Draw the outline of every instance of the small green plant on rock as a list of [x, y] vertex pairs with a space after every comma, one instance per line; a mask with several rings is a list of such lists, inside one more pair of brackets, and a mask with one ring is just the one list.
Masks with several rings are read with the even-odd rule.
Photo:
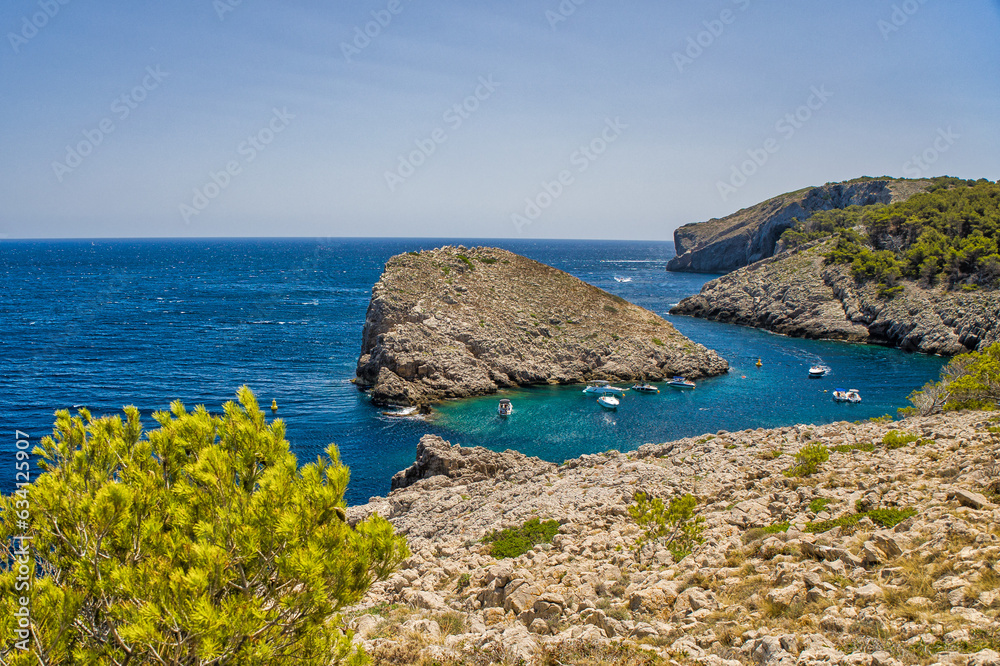
[[497, 559], [517, 557], [531, 550], [535, 545], [543, 543], [551, 543], [560, 526], [557, 520], [548, 520], [542, 523], [539, 518], [535, 517], [525, 522], [520, 528], [510, 528], [499, 531], [493, 531], [484, 536], [482, 540], [485, 543], [491, 543], [490, 554]]
[[900, 448], [918, 440], [918, 436], [911, 433], [906, 433], [895, 430], [891, 430], [883, 436], [883, 444], [887, 450], [892, 450]]
[[885, 509], [878, 509], [846, 515], [831, 520], [807, 523], [805, 531], [815, 533], [822, 533], [837, 527], [854, 528], [863, 518], [867, 517], [882, 528], [892, 528], [904, 520], [917, 514], [917, 510], [913, 508], [887, 508]]
[[831, 499], [827, 498], [815, 498], [811, 500], [808, 506], [810, 510], [814, 513], [819, 513], [825, 509], [832, 501]]
[[795, 459], [797, 464], [785, 472], [786, 476], [808, 477], [818, 472], [822, 464], [829, 460], [829, 451], [826, 446], [818, 442], [813, 442], [802, 448], [796, 455]]
[[875, 448], [874, 444], [870, 442], [864, 442], [866, 443], [848, 444], [834, 446], [830, 451], [841, 453], [849, 453], [856, 450], [867, 452], [873, 452]]
[[704, 542], [705, 518], [693, 515], [698, 500], [689, 493], [682, 496], [672, 498], [666, 506], [661, 499], [640, 492], [636, 494], [634, 503], [628, 507], [629, 514], [645, 531], [637, 543], [637, 552], [647, 542], [655, 543], [662, 540], [676, 562], [690, 554], [694, 546]]

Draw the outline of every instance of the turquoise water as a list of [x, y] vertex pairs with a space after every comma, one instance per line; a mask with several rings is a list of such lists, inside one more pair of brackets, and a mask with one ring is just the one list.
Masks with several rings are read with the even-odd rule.
[[[346, 499], [353, 504], [388, 491], [391, 474], [413, 463], [417, 441], [426, 433], [436, 433], [453, 442], [515, 449], [553, 461], [614, 448], [625, 450], [686, 435], [805, 422], [820, 423], [894, 413], [913, 389], [936, 377], [943, 360], [874, 347], [796, 340], [733, 326], [666, 315], [671, 305], [698, 290], [710, 276], [666, 273], [664, 266], [673, 255], [672, 243], [650, 242], [472, 240], [465, 245], [498, 245], [554, 266], [667, 317], [690, 338], [720, 352], [733, 366], [730, 375], [700, 382], [692, 393], [665, 389], [655, 396], [627, 395], [616, 413], [606, 413], [577, 387], [541, 387], [504, 393], [514, 401], [515, 413], [504, 423], [495, 416], [497, 396], [443, 404], [432, 420], [387, 418], [352, 383], [369, 297], [387, 259], [402, 252], [464, 242], [449, 239], [189, 239], [183, 240], [0, 241], [0, 430], [28, 432], [34, 442], [52, 431], [53, 411], [80, 405], [98, 415], [120, 413], [122, 405], [135, 404], [149, 425], [151, 411], [167, 408], [173, 399], [217, 411], [243, 383], [253, 388], [265, 406], [276, 398], [292, 447], [301, 462], [311, 460], [333, 441], [353, 474]], [[0, 440], [0, 491], [13, 488], [13, 436]], [[865, 401], [860, 405], [837, 405], [823, 391], [839, 387], [860, 389]], [[821, 380], [806, 379], [807, 366], [820, 361], [832, 367], [833, 375]]]
[[[682, 437], [727, 430], [865, 419], [889, 414], [895, 416], [898, 408], [909, 404], [905, 397], [929, 380], [936, 379], [945, 359], [881, 347], [789, 338], [754, 329], [670, 315], [669, 308], [685, 296], [695, 293], [713, 276], [664, 272], [662, 256], [647, 248], [630, 248], [630, 255], [577, 256], [571, 265], [559, 266], [590, 282], [660, 314], [690, 338], [720, 353], [730, 364], [730, 374], [697, 382], [696, 390], [675, 389], [659, 383], [660, 394], [626, 393], [617, 411], [609, 412], [598, 405], [595, 397], [582, 394], [581, 387], [537, 387], [507, 391], [499, 395], [442, 404], [431, 422], [443, 435], [463, 444], [515, 449], [551, 461], [613, 449], [629, 451], [645, 443], [659, 443]], [[858, 388], [864, 401], [860, 404], [834, 403], [831, 391], [840, 388]], [[495, 414], [498, 397], [511, 398], [515, 412], [505, 420]], [[823, 378], [809, 379], [808, 367], [819, 364], [830, 366], [831, 372]]]
[[[659, 383], [660, 394], [642, 394], [628, 390], [616, 411], [608, 411], [597, 405], [595, 397], [582, 394], [580, 387], [538, 387], [504, 391], [500, 395], [442, 404], [433, 425], [449, 432], [462, 444], [514, 449], [552, 461], [611, 449], [630, 450], [649, 442], [657, 443], [701, 433], [762, 427], [766, 428], [799, 423], [826, 423], [844, 420], [852, 421], [895, 413], [913, 388], [914, 374], [936, 378], [942, 359], [903, 354], [889, 349], [787, 339], [752, 330], [727, 328], [715, 331], [719, 338], [714, 347], [732, 363], [730, 375], [697, 381], [695, 390], [681, 390]], [[859, 388], [864, 401], [860, 404], [836, 403], [832, 400], [833, 388]], [[806, 371], [815, 361], [831, 366], [832, 372], [822, 379], [809, 379]], [[504, 420], [495, 414], [498, 397], [511, 398], [515, 412]], [[676, 322], [682, 331], [685, 322]], [[763, 366], [754, 365], [759, 357]]]

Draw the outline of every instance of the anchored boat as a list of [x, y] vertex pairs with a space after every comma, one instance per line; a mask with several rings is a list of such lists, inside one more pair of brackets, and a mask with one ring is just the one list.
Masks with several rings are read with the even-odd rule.
[[620, 403], [619, 399], [613, 396], [608, 395], [606, 396], [602, 396], [597, 399], [598, 404], [602, 407], [606, 409], [612, 410], [616, 410]]
[[497, 410], [500, 417], [505, 417], [509, 416], [512, 412], [512, 402], [508, 399], [500, 399]]
[[667, 385], [677, 388], [688, 389], [695, 389], [695, 383], [688, 380], [681, 376], [676, 376], [667, 382]]
[[853, 388], [847, 390], [840, 388], [834, 390], [833, 395], [833, 400], [839, 402], [860, 403], [862, 399], [858, 390]]
[[594, 380], [589, 382], [586, 388], [582, 392], [586, 394], [603, 395], [623, 395], [626, 389], [610, 385], [610, 382], [603, 380]]

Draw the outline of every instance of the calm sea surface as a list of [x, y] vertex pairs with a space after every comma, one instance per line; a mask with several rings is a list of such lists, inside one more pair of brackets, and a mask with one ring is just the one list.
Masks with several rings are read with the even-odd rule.
[[[751, 329], [666, 315], [671, 305], [697, 291], [711, 276], [667, 273], [663, 267], [674, 251], [669, 242], [539, 241], [465, 241], [430, 239], [216, 239], [206, 240], [0, 241], [0, 490], [13, 488], [14, 429], [29, 433], [34, 441], [51, 432], [54, 410], [84, 405], [96, 414], [117, 413], [126, 403], [138, 406], [145, 416], [178, 398], [189, 407], [202, 404], [217, 412], [242, 383], [252, 387], [263, 406], [276, 399], [292, 446], [301, 461], [312, 460], [332, 441], [353, 473], [347, 500], [353, 504], [388, 491], [390, 475], [412, 463], [419, 436], [431, 432], [457, 443], [518, 450], [553, 461], [610, 449], [631, 450], [643, 444], [714, 431], [863, 419], [895, 412], [913, 389], [936, 377], [944, 360], [882, 348], [790, 339]], [[385, 417], [351, 384], [371, 289], [388, 258], [400, 252], [455, 244], [499, 246], [547, 263], [667, 317], [683, 334], [721, 353], [732, 365], [729, 375], [699, 382], [694, 392], [661, 387], [660, 395], [627, 394], [617, 412], [606, 412], [576, 387], [540, 387], [503, 392], [515, 405], [514, 415], [503, 421], [495, 415], [497, 396], [447, 403], [429, 420]], [[836, 387], [860, 389], [865, 401], [859, 405], [834, 404], [829, 394]], [[807, 379], [807, 367], [818, 362], [833, 368], [824, 379]]]

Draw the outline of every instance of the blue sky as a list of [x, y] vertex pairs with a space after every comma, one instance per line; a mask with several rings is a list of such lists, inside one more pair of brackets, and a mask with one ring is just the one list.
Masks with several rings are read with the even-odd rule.
[[843, 0], [837, 3], [713, 0], [679, 3], [584, 0], [458, 3], [451, 0], [376, 0], [365, 2], [199, 0], [110, 2], [99, 0], [8, 0], [0, 10], [0, 72], [4, 101], [0, 108], [0, 237], [379, 236], [669, 239], [678, 225], [725, 215], [782, 192], [863, 175], [1000, 177], [1000, 3], [996, 0]]

